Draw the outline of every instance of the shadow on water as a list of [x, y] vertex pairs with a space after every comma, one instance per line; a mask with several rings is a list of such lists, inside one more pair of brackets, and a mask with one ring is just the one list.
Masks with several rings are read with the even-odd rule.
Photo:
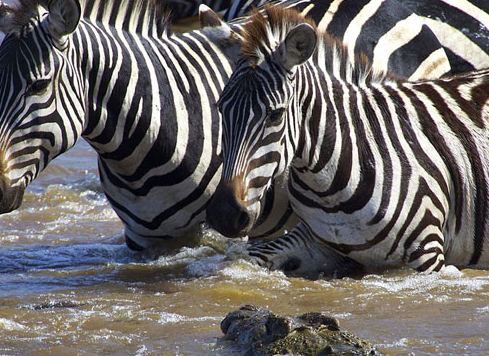
[[134, 252], [128, 249], [118, 235], [100, 242], [75, 244], [50, 245], [35, 245], [17, 246], [0, 249], [0, 297], [15, 296], [51, 292], [57, 290], [95, 286], [106, 283], [120, 284], [126, 287], [137, 286], [149, 286], [153, 283], [187, 281], [212, 274], [217, 271], [225, 258], [221, 252], [210, 246], [202, 245], [194, 247], [183, 247], [177, 250], [160, 254], [151, 254]]
[[0, 273], [13, 273], [32, 272], [50, 269], [80, 269], [91, 268], [95, 266], [102, 266], [108, 263], [124, 263], [137, 262], [139, 257], [129, 251], [124, 245], [107, 243], [92, 243], [90, 244], [62, 245], [55, 246], [31, 245], [24, 247], [18, 247], [4, 248], [0, 250]]

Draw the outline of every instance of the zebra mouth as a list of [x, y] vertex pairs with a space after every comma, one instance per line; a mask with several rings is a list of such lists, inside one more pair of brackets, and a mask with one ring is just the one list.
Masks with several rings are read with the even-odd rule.
[[8, 213], [19, 208], [22, 202], [25, 189], [21, 186], [11, 187], [6, 184], [4, 180], [0, 179], [0, 214]]
[[248, 209], [237, 200], [231, 189], [225, 185], [220, 185], [217, 189], [206, 210], [207, 222], [210, 226], [223, 235], [230, 238], [243, 236], [247, 234], [251, 228], [253, 221]]

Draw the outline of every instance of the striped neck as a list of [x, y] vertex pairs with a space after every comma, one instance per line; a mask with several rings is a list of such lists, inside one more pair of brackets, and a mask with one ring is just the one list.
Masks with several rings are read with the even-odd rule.
[[[320, 191], [326, 190], [326, 195], [333, 194], [343, 189], [349, 184], [356, 186], [363, 180], [370, 180], [374, 177], [362, 176], [362, 172], [368, 171], [361, 166], [373, 162], [372, 152], [363, 148], [362, 143], [357, 141], [358, 137], [366, 137], [369, 133], [364, 130], [371, 115], [376, 115], [364, 105], [363, 96], [369, 87], [382, 85], [394, 80], [386, 74], [375, 72], [368, 61], [361, 57], [350, 58], [347, 49], [336, 41], [326, 35], [320, 43], [313, 57], [303, 65], [297, 68], [295, 83], [297, 97], [296, 101], [300, 106], [298, 112], [301, 117], [298, 121], [301, 128], [294, 160], [294, 168], [306, 175], [323, 171]], [[358, 134], [348, 135], [350, 131]]]

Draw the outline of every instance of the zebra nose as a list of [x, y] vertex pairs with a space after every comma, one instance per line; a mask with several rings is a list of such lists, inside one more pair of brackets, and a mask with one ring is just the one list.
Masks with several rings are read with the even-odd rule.
[[239, 201], [230, 185], [224, 184], [220, 184], [217, 189], [208, 206], [206, 211], [207, 219], [207, 223], [218, 232], [227, 237], [233, 237], [244, 236], [251, 229], [251, 220], [250, 215], [246, 207]]
[[18, 208], [21, 204], [23, 198], [24, 192], [24, 188], [20, 187], [11, 187], [6, 178], [0, 176], [0, 214], [7, 213], [12, 211]]

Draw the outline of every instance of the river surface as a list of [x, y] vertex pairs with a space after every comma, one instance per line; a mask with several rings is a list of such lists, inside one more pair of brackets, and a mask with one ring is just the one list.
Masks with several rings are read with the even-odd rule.
[[270, 273], [243, 260], [226, 258], [226, 250], [240, 245], [209, 231], [204, 232], [197, 247], [181, 248], [158, 257], [141, 255], [129, 251], [122, 240], [122, 225], [107, 203], [98, 183], [95, 155], [86, 143], [80, 142], [73, 150], [55, 160], [28, 189], [22, 208], [0, 218], [0, 355], [61, 355], [88, 354], [153, 355], [158, 354], [223, 355], [236, 354], [240, 351], [221, 339], [220, 322], [227, 313], [244, 304], [252, 303], [269, 308], [276, 313], [297, 314], [309, 311], [323, 311], [338, 318], [342, 327], [373, 342], [381, 352], [394, 355], [461, 354], [482, 355], [489, 353], [489, 272], [468, 270], [444, 274], [421, 275], [407, 270], [369, 276], [356, 280], [352, 279], [311, 281], [299, 278], [289, 278], [278, 272]]

